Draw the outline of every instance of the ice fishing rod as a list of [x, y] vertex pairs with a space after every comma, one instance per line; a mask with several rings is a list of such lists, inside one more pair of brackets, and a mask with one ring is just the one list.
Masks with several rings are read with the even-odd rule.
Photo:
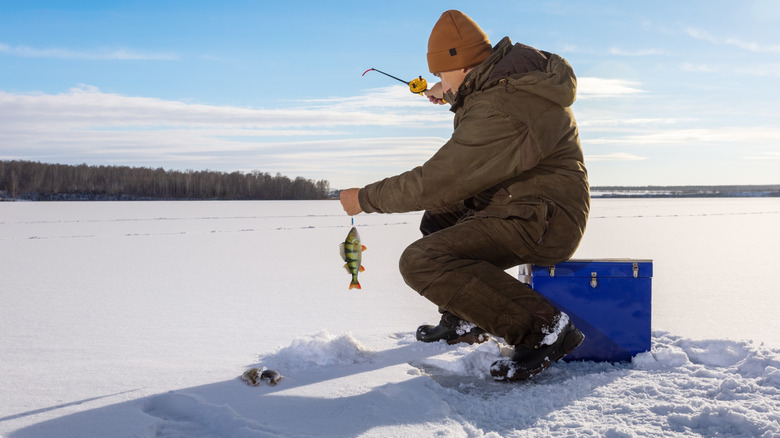
[[427, 89], [427, 81], [420, 76], [412, 81], [406, 81], [382, 71], [374, 68], [370, 68], [361, 75], [363, 76], [370, 71], [375, 71], [382, 74], [394, 79], [405, 84], [409, 86], [411, 92], [417, 94], [423, 95], [423, 94]]

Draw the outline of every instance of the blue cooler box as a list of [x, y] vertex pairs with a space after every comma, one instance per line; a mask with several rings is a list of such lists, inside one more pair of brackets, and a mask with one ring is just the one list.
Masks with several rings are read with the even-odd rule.
[[651, 350], [651, 298], [652, 260], [610, 259], [573, 259], [550, 267], [532, 265], [531, 286], [560, 310], [567, 313], [577, 328], [585, 334], [585, 340], [579, 347], [567, 356], [565, 360], [609, 361], [613, 362], [628, 361], [636, 354]]

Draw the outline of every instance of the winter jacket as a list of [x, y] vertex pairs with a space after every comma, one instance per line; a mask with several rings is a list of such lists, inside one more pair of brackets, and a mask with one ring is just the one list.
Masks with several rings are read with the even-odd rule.
[[536, 231], [529, 234], [545, 257], [533, 262], [553, 262], [567, 258], [574, 252], [584, 232], [590, 205], [589, 187], [575, 119], [570, 107], [576, 98], [576, 78], [570, 65], [562, 57], [519, 44], [514, 45], [505, 37], [495, 46], [491, 55], [468, 74], [455, 95], [446, 96], [455, 114], [453, 136], [423, 165], [403, 173], [366, 186], [358, 192], [362, 211], [388, 213], [439, 209], [461, 204], [472, 210], [477, 217], [517, 218]]

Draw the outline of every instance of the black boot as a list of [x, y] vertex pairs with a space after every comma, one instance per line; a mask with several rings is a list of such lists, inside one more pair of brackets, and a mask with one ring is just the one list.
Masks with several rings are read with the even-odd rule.
[[451, 313], [445, 312], [442, 316], [439, 325], [435, 326], [429, 325], [423, 325], [418, 328], [416, 334], [416, 340], [424, 342], [437, 342], [444, 339], [448, 344], [454, 344], [464, 342], [469, 344], [480, 343], [489, 339], [489, 335], [485, 331], [474, 324], [464, 320]]
[[557, 338], [549, 339], [549, 345], [545, 341], [556, 335], [548, 334], [539, 346], [532, 348], [522, 345], [516, 345], [514, 355], [508, 359], [501, 359], [493, 363], [490, 370], [491, 374], [495, 380], [504, 381], [510, 381], [525, 380], [543, 371], [572, 351], [584, 341], [584, 335], [568, 320], [568, 316], [563, 315], [566, 319], [566, 324], [558, 331]]

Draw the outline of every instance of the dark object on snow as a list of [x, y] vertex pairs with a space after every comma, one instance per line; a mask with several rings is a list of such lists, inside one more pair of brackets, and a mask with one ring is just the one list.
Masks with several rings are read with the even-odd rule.
[[437, 342], [444, 339], [448, 344], [454, 344], [462, 342], [470, 344], [481, 343], [489, 339], [489, 335], [485, 331], [474, 324], [461, 319], [455, 315], [450, 313], [444, 313], [441, 318], [439, 325], [435, 326], [429, 325], [423, 325], [418, 328], [416, 334], [416, 340], [424, 342]]
[[282, 375], [278, 372], [274, 370], [265, 370], [261, 372], [260, 378], [267, 383], [272, 386], [274, 386], [282, 379]]
[[556, 340], [549, 345], [542, 345], [534, 349], [521, 345], [515, 346], [515, 351], [512, 357], [508, 359], [500, 359], [492, 364], [490, 370], [491, 374], [495, 380], [504, 381], [512, 381], [525, 380], [537, 374], [550, 367], [552, 363], [558, 361], [581, 344], [585, 336], [569, 321], [558, 334]]
[[250, 368], [244, 372], [241, 378], [243, 381], [252, 386], [259, 386], [264, 381], [274, 387], [283, 377], [278, 371], [267, 369], [261, 370], [258, 368]]

